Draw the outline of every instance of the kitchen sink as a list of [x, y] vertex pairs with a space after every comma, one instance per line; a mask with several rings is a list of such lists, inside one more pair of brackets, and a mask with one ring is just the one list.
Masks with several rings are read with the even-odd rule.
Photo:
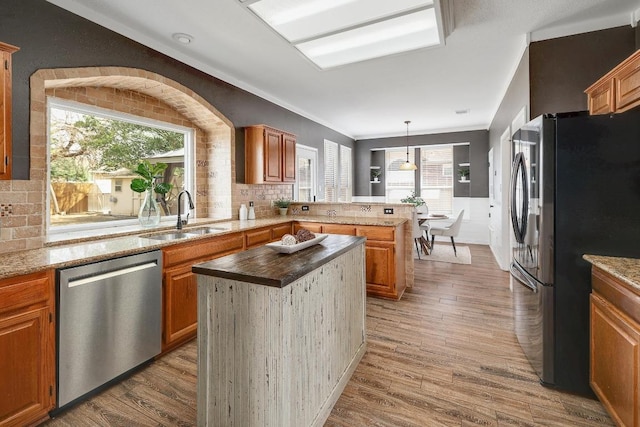
[[178, 231], [175, 230], [162, 233], [141, 236], [149, 239], [167, 241], [183, 239], [209, 234], [219, 233], [224, 231], [228, 231], [231, 229], [228, 227], [216, 226], [206, 226], [208, 227], [203, 227]]
[[228, 227], [211, 226], [209, 227], [205, 227], [193, 229], [188, 230], [188, 233], [197, 234], [201, 235], [204, 234], [209, 234], [218, 233], [224, 231], [228, 231], [231, 229]]
[[143, 236], [149, 239], [156, 240], [175, 240], [187, 238], [194, 237], [202, 233], [195, 233], [177, 232], [173, 231], [175, 232], [170, 232], [166, 233]]

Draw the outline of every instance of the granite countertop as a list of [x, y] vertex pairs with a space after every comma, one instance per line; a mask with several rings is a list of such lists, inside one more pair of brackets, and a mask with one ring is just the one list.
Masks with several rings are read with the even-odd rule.
[[617, 257], [584, 254], [583, 258], [595, 266], [596, 266], [618, 278], [631, 286], [638, 292], [640, 292], [640, 259]]
[[210, 238], [227, 234], [294, 221], [303, 221], [344, 224], [390, 226], [396, 226], [408, 221], [404, 218], [356, 218], [300, 215], [290, 215], [286, 216], [277, 216], [246, 221], [232, 220], [215, 222], [211, 220], [199, 219], [185, 227], [183, 231], [187, 233], [190, 229], [211, 226], [226, 228], [220, 232], [195, 236], [185, 239], [163, 241], [146, 238], [152, 234], [159, 234], [175, 231], [174, 227], [147, 229], [126, 230], [120, 234], [96, 236], [87, 235], [62, 241], [58, 240], [50, 242], [47, 247], [4, 254], [0, 254], [0, 279], [32, 273], [52, 268], [62, 268], [159, 249], [188, 241]]
[[357, 246], [365, 243], [365, 238], [361, 237], [342, 235], [328, 235], [324, 240], [310, 247], [291, 254], [281, 254], [265, 246], [237, 253], [194, 265], [192, 271], [198, 274], [269, 286], [282, 288]]

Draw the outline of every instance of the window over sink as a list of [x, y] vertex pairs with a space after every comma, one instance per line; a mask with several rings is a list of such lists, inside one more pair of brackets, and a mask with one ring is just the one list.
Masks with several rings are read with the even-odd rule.
[[145, 195], [131, 191], [129, 182], [138, 175], [132, 172], [141, 160], [148, 160], [152, 163], [167, 163], [168, 167], [160, 180], [173, 184], [173, 190], [166, 195], [162, 215], [163, 221], [175, 220], [177, 209], [177, 195], [180, 190], [187, 189], [193, 193], [194, 171], [194, 129], [187, 127], [58, 98], [47, 97], [48, 119], [48, 144], [47, 233], [53, 234], [90, 229], [99, 229], [137, 224], [138, 211]]

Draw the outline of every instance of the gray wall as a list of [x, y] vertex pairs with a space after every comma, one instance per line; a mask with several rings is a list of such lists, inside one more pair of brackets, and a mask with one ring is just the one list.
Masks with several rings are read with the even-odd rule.
[[[459, 184], [469, 186], [468, 195], [472, 197], [488, 197], [488, 177], [487, 154], [489, 145], [488, 132], [483, 130], [476, 131], [420, 135], [409, 136], [409, 145], [414, 146], [469, 142], [470, 175], [471, 179], [471, 184]], [[371, 149], [406, 147], [406, 136], [397, 137], [357, 140], [355, 146], [355, 159], [354, 196], [369, 196], [369, 168], [371, 164]], [[453, 171], [457, 173], [457, 166]]]
[[319, 149], [319, 164], [321, 177], [324, 172], [323, 163], [323, 140], [327, 139], [354, 148], [353, 140], [346, 136], [220, 80], [53, 5], [43, 0], [3, 0], [0, 9], [0, 41], [18, 46], [21, 50], [13, 55], [13, 179], [28, 179], [29, 163], [29, 78], [37, 69], [94, 66], [121, 66], [145, 69], [168, 77], [195, 91], [214, 106], [234, 124], [237, 134], [237, 150], [236, 163], [241, 183], [244, 175], [244, 134], [241, 128], [248, 125], [263, 123], [296, 134], [299, 143]]
[[620, 27], [537, 42], [530, 44], [530, 58], [531, 118], [536, 117], [541, 114], [549, 113], [588, 110], [587, 97], [583, 91], [635, 51], [635, 29], [630, 26]]

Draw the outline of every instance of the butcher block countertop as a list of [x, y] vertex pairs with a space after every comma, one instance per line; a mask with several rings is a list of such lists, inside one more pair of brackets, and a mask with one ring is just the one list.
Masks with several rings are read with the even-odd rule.
[[101, 235], [91, 235], [85, 230], [76, 237], [66, 234], [66, 241], [52, 239], [47, 247], [4, 254], [0, 254], [0, 279], [32, 273], [53, 268], [62, 268], [159, 249], [169, 246], [183, 243], [188, 240], [195, 240], [213, 238], [227, 234], [295, 221], [363, 225], [390, 226], [394, 227], [408, 221], [404, 218], [366, 218], [296, 215], [270, 217], [247, 221], [234, 220], [213, 222], [209, 219], [196, 219], [182, 230], [188, 233], [190, 229], [211, 226], [225, 228], [214, 234], [205, 234], [178, 240], [155, 240], [144, 236], [175, 231], [175, 227], [168, 226], [151, 229], [135, 228], [123, 231], [113, 230], [116, 234], [104, 235], [105, 230], [100, 230]]
[[582, 257], [592, 264], [613, 275], [631, 286], [635, 292], [640, 294], [640, 259], [592, 255], [587, 254]]
[[195, 265], [191, 268], [194, 273], [215, 277], [219, 277], [244, 282], [276, 287], [284, 287], [325, 264], [359, 244], [364, 244], [366, 238], [343, 235], [329, 235], [327, 238], [312, 246], [290, 254], [279, 253], [265, 246], [237, 253]]

